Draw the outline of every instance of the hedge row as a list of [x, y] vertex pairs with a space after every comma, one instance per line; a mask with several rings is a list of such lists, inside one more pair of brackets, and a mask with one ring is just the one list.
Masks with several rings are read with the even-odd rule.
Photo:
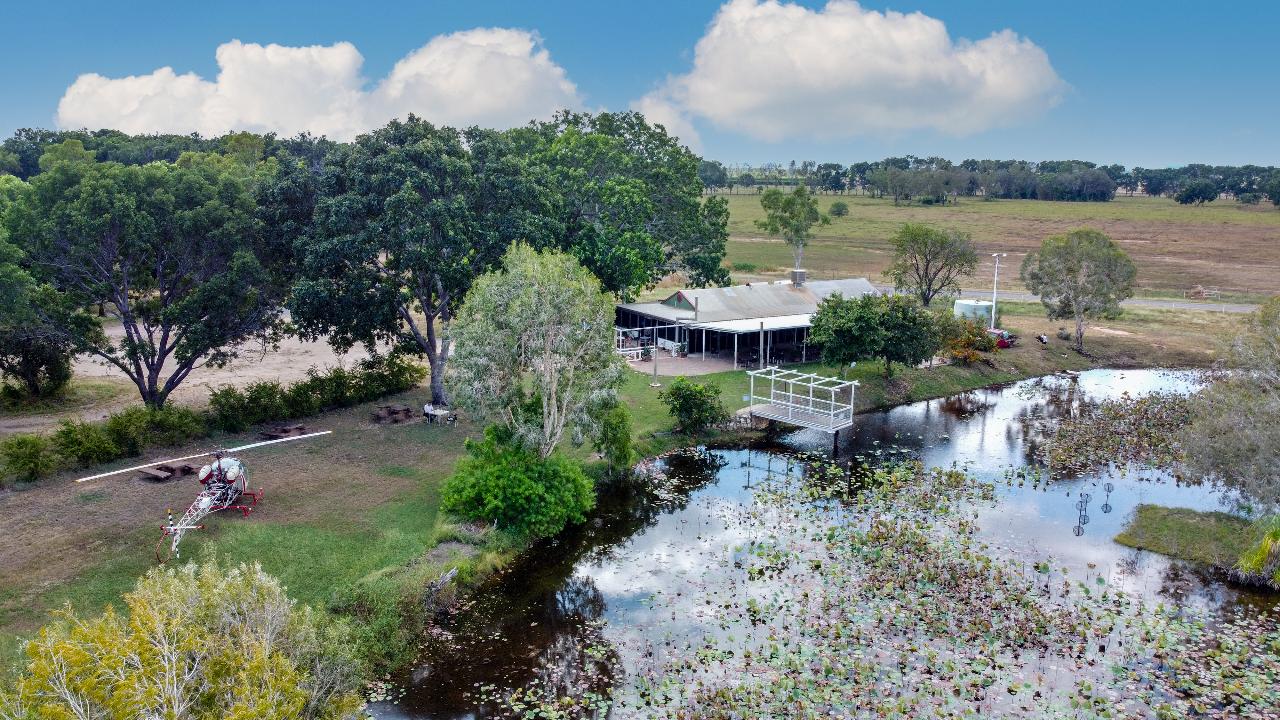
[[247, 385], [244, 389], [226, 386], [214, 391], [210, 398], [211, 425], [219, 429], [230, 432], [239, 432], [250, 426], [266, 422], [302, 418], [328, 410], [352, 406], [417, 387], [427, 375], [425, 368], [398, 355], [372, 357], [359, 363], [353, 371], [337, 367], [322, 373], [311, 368], [306, 379], [284, 386], [277, 382], [258, 382]]
[[349, 370], [334, 368], [324, 372], [311, 369], [306, 379], [285, 387], [277, 383], [256, 382], [241, 390], [226, 385], [212, 393], [208, 413], [173, 406], [157, 409], [136, 406], [114, 414], [103, 422], [64, 421], [52, 435], [17, 434], [0, 441], [1, 482], [6, 478], [28, 483], [64, 468], [92, 466], [142, 454], [147, 448], [179, 445], [207, 435], [211, 428], [236, 433], [256, 424], [308, 416], [326, 410], [351, 406], [416, 387], [426, 376], [425, 368], [398, 356], [374, 357]]

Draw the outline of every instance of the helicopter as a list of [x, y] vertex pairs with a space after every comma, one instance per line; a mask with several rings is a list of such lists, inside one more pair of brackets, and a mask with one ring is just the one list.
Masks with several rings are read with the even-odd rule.
[[125, 473], [143, 471], [156, 466], [177, 464], [185, 461], [212, 456], [214, 460], [198, 469], [197, 478], [203, 488], [176, 522], [171, 509], [168, 514], [166, 524], [161, 527], [162, 533], [155, 550], [157, 562], [162, 564], [179, 556], [179, 545], [186, 531], [204, 529], [201, 520], [213, 513], [225, 510], [239, 510], [245, 518], [254, 510], [263, 496], [263, 489], [250, 490], [248, 484], [248, 472], [244, 463], [232, 454], [265, 446], [322, 436], [332, 432], [327, 430], [264, 441], [227, 449], [217, 449], [203, 453], [153, 462], [80, 478], [75, 482], [85, 482]]

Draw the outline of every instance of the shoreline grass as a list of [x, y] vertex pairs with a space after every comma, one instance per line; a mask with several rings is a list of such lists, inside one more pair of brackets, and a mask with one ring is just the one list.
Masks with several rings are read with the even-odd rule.
[[1119, 544], [1209, 566], [1226, 571], [1234, 569], [1240, 557], [1257, 543], [1258, 537], [1251, 521], [1242, 517], [1219, 511], [1204, 511], [1147, 504], [1141, 504], [1136, 507], [1128, 524], [1114, 539]]

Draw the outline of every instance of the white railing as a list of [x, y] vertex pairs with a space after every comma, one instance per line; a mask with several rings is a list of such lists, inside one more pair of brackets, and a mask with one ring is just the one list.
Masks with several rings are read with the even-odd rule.
[[[762, 416], [806, 427], [829, 430], [847, 427], [853, 422], [853, 405], [856, 382], [780, 369], [774, 366], [749, 372], [750, 380], [749, 398], [752, 406], [759, 404], [768, 406], [756, 412]], [[764, 393], [763, 380], [769, 380], [768, 394]], [[757, 394], [757, 380], [761, 381], [761, 390]]]

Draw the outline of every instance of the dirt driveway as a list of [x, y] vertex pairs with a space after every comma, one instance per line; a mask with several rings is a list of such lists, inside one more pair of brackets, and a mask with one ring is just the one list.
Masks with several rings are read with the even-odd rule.
[[[199, 407], [205, 404], [211, 390], [225, 385], [242, 386], [258, 381], [277, 381], [285, 383], [301, 379], [312, 366], [319, 369], [340, 365], [349, 367], [368, 356], [363, 349], [357, 348], [344, 355], [338, 355], [324, 342], [305, 342], [293, 336], [282, 341], [278, 350], [265, 352], [252, 346], [246, 347], [242, 357], [222, 368], [202, 367], [195, 369], [186, 380], [171, 396], [171, 400], [179, 404]], [[136, 390], [119, 368], [85, 354], [74, 361], [75, 378], [108, 381], [119, 386], [117, 390], [92, 403], [55, 413], [0, 414], [0, 436], [18, 432], [34, 432], [53, 428], [63, 419], [95, 420], [139, 401]], [[117, 322], [105, 328], [109, 336], [122, 337], [124, 332]]]

